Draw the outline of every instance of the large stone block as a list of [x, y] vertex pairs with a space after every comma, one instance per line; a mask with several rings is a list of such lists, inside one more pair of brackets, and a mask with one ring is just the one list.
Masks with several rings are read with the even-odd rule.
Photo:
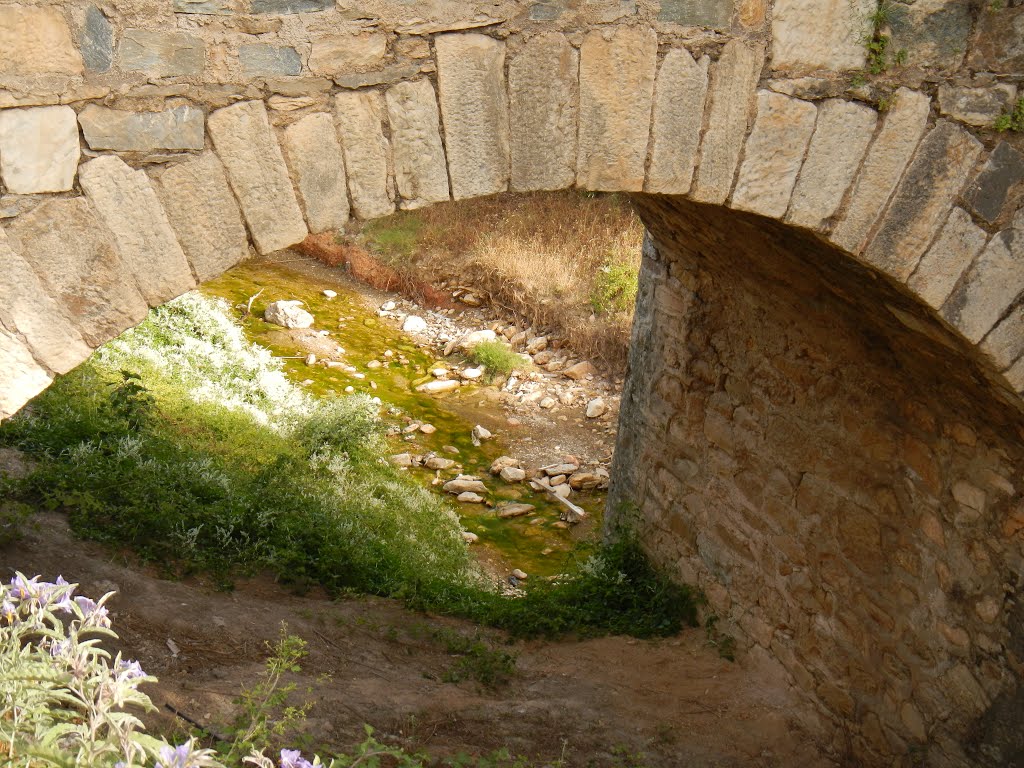
[[963, 197], [967, 207], [977, 215], [989, 222], [995, 222], [1002, 213], [1011, 190], [1024, 180], [1024, 155], [1003, 140], [995, 147], [976, 177], [970, 184]]
[[964, 59], [973, 22], [971, 5], [961, 0], [916, 0], [912, 3], [891, 3], [888, 23], [891, 33], [890, 51], [905, 51], [906, 60], [909, 65], [922, 68], [954, 70], [960, 67]]
[[90, 71], [100, 73], [107, 72], [112, 65], [114, 52], [113, 43], [113, 28], [110, 22], [100, 9], [95, 6], [89, 6], [86, 11], [84, 23], [81, 35], [81, 54], [85, 65]]
[[973, 223], [969, 214], [961, 208], [954, 208], [935, 242], [921, 260], [907, 285], [935, 310], [940, 309], [953, 290], [960, 277], [967, 269], [984, 246], [988, 237], [985, 231]]
[[980, 345], [982, 352], [989, 357], [1000, 371], [1011, 368], [1024, 352], [1024, 306], [1018, 306], [1003, 318], [986, 336]]
[[0, 229], [0, 290], [0, 325], [24, 338], [36, 359], [54, 373], [64, 374], [85, 360], [93, 352], [66, 316], [63, 306], [48, 295], [38, 277], [24, 258], [13, 250], [3, 229]]
[[235, 0], [174, 0], [174, 12], [186, 14], [221, 15], [230, 15], [238, 12], [239, 3]]
[[198, 75], [202, 73], [205, 65], [205, 45], [199, 37], [186, 32], [137, 29], [125, 29], [118, 47], [118, 63], [122, 69], [143, 72], [152, 77], [173, 77]]
[[661, 0], [658, 18], [661, 21], [686, 26], [703, 27], [719, 29], [729, 29], [733, 8], [733, 0]]
[[815, 126], [817, 108], [811, 103], [769, 91], [760, 91], [758, 95], [757, 117], [745, 147], [745, 154], [730, 207], [780, 219], [788, 208], [792, 191]]
[[924, 139], [897, 190], [876, 235], [864, 252], [865, 260], [902, 281], [909, 278], [925, 250], [941, 226], [954, 200], [964, 185], [982, 149], [981, 143], [966, 131], [952, 123], [940, 122]]
[[389, 89], [386, 94], [394, 162], [394, 175], [398, 193], [402, 198], [401, 207], [411, 209], [450, 199], [450, 195], [445, 156], [440, 134], [440, 117], [434, 88], [428, 79], [401, 83]]
[[382, 125], [386, 110], [381, 94], [373, 92], [342, 92], [335, 97], [335, 119], [342, 145], [350, 194], [354, 211], [358, 217], [365, 220], [387, 215], [394, 211], [390, 145], [384, 134]]
[[1007, 73], [1024, 71], [1024, 6], [1008, 7], [1005, 2], [999, 7], [990, 3], [983, 6], [978, 22], [970, 64], [973, 69], [992, 72]]
[[511, 187], [518, 191], [563, 189], [572, 185], [575, 179], [577, 130], [579, 55], [563, 34], [547, 33], [532, 38], [509, 63], [509, 75], [511, 159]]
[[292, 76], [299, 75], [302, 70], [302, 64], [298, 53], [295, 48], [288, 46], [278, 46], [266, 44], [248, 44], [239, 46], [238, 54], [239, 62], [243, 74], [252, 77], [283, 76]]
[[790, 204], [787, 220], [801, 226], [821, 230], [837, 210], [846, 191], [850, 186], [873, 136], [877, 120], [877, 113], [869, 107], [840, 99], [830, 99], [819, 105], [816, 126]]
[[859, 254], [867, 237], [900, 179], [916, 148], [925, 129], [930, 108], [930, 99], [924, 94], [901, 87], [895, 94], [880, 131], [869, 149], [843, 215], [830, 236], [831, 241], [850, 252]]
[[697, 63], [685, 48], [674, 48], [665, 55], [658, 73], [655, 89], [651, 130], [650, 157], [644, 191], [663, 194], [686, 194], [690, 189], [699, 147], [708, 83], [709, 59], [705, 56]]
[[16, 79], [24, 76], [47, 75], [79, 76], [83, 74], [83, 63], [81, 55], [75, 45], [63, 14], [58, 7], [32, 7], [15, 4], [0, 6], [0, 87], [23, 82]]
[[10, 417], [29, 401], [49, 386], [51, 377], [33, 358], [31, 353], [20, 339], [0, 327], [0, 421]]
[[80, 155], [77, 118], [72, 108], [65, 106], [49, 106], [23, 109], [0, 110], [0, 175], [8, 191], [17, 194], [29, 194], [66, 191], [72, 188]]
[[943, 84], [938, 87], [938, 103], [940, 112], [962, 122], [977, 127], [990, 128], [999, 116], [1011, 110], [1016, 100], [1017, 90], [1015, 85], [1008, 83], [999, 83], [993, 86], [981, 87], [966, 87]]
[[248, 238], [238, 205], [231, 191], [223, 166], [213, 152], [206, 152], [161, 170], [154, 180], [157, 193], [170, 222], [197, 278], [200, 283], [213, 279], [249, 256]]
[[131, 271], [144, 297], [151, 306], [157, 306], [193, 288], [195, 282], [185, 256], [147, 175], [128, 166], [117, 156], [105, 155], [83, 164], [80, 170], [80, 182], [98, 214], [110, 230], [123, 262]]
[[352, 34], [324, 36], [314, 39], [308, 63], [309, 69], [315, 74], [333, 77], [335, 76], [379, 68], [384, 62], [386, 56], [387, 34], [380, 32], [362, 32]]
[[866, 60], [865, 37], [870, 31], [868, 17], [875, 8], [875, 0], [776, 0], [773, 7], [772, 22], [773, 43], [772, 50], [772, 69], [779, 70], [810, 71], [815, 70], [845, 70], [862, 68]]
[[510, 149], [508, 105], [504, 73], [505, 57], [505, 43], [477, 33], [440, 34], [435, 40], [441, 111], [444, 123], [445, 141], [453, 198], [461, 199], [497, 193], [506, 190], [510, 173]]
[[942, 307], [942, 315], [971, 342], [978, 343], [991, 330], [1007, 309], [1024, 290], [1024, 210], [1016, 216], [1012, 227], [994, 236]]
[[284, 129], [282, 146], [304, 210], [309, 231], [315, 233], [342, 228], [349, 219], [349, 206], [342, 150], [331, 115], [324, 113], [313, 113]]
[[188, 150], [202, 150], [205, 144], [205, 117], [202, 110], [188, 106], [182, 106], [160, 112], [136, 112], [112, 109], [89, 103], [79, 114], [78, 118], [85, 139], [91, 149], [106, 149], [119, 151]]
[[755, 88], [759, 78], [763, 61], [762, 50], [738, 40], [733, 40], [725, 45], [720, 58], [711, 68], [709, 92], [709, 104], [706, 109], [706, 130], [701, 144], [699, 164], [691, 197], [697, 201], [721, 204], [728, 198], [753, 109]]
[[268, 253], [301, 242], [308, 234], [280, 148], [270, 125], [265, 106], [262, 101], [248, 101], [225, 107], [211, 114], [208, 119], [208, 129], [218, 155], [227, 171], [230, 183], [240, 204], [254, 242], [260, 253]]
[[11, 244], [32, 266], [50, 296], [62, 303], [68, 317], [88, 345], [96, 347], [112, 339], [128, 328], [138, 324], [145, 318], [149, 308], [136, 284], [132, 270], [123, 263], [110, 232], [84, 196], [67, 199], [50, 199], [11, 222], [7, 229]]
[[583, 41], [580, 57], [580, 103], [577, 181], [580, 187], [592, 190], [639, 191], [643, 188], [657, 61], [657, 34], [646, 27], [618, 27], [606, 40], [604, 32], [590, 32]]
[[255, 14], [287, 14], [310, 13], [324, 11], [334, 8], [335, 4], [334, 0], [252, 0], [251, 11]]

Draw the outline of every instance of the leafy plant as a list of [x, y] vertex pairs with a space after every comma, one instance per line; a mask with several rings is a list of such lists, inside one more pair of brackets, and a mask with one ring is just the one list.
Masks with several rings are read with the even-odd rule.
[[1012, 109], [998, 117], [993, 125], [994, 129], [1000, 132], [1012, 131], [1017, 132], [1024, 132], [1024, 96], [1015, 103]]
[[709, 644], [718, 650], [719, 656], [729, 661], [735, 661], [736, 642], [735, 638], [722, 632], [717, 625], [720, 619], [716, 614], [710, 614], [705, 620], [705, 632]]
[[594, 312], [600, 315], [618, 312], [631, 312], [635, 303], [638, 290], [638, 271], [634, 264], [622, 261], [610, 260], [598, 270], [590, 300]]
[[493, 647], [479, 633], [471, 637], [451, 630], [436, 630], [433, 637], [442, 643], [449, 654], [457, 657], [457, 662], [444, 674], [443, 681], [456, 683], [469, 679], [476, 681], [486, 688], [494, 689], [508, 683], [515, 671], [516, 655]]
[[516, 353], [505, 342], [495, 340], [478, 343], [469, 353], [469, 357], [474, 364], [486, 367], [487, 376], [491, 379], [501, 376], [508, 376], [513, 370], [524, 367], [524, 359]]

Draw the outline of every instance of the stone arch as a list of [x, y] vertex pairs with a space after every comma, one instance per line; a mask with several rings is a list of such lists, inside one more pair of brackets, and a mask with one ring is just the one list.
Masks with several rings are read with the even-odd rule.
[[[269, 253], [358, 220], [449, 200], [513, 191], [581, 189], [630, 193], [651, 231], [614, 494], [638, 504], [646, 544], [657, 559], [698, 580], [752, 651], [772, 656], [816, 707], [811, 726], [826, 738], [846, 732], [856, 759], [875, 764], [927, 743], [935, 764], [964, 765], [969, 731], [992, 753], [1007, 744], [984, 734], [1014, 710], [1019, 681], [1009, 650], [1022, 634], [1013, 617], [1024, 527], [1019, 509], [1024, 365], [1024, 211], [1019, 205], [1024, 159], [1010, 143], [969, 127], [978, 122], [953, 84], [936, 98], [920, 79], [885, 97], [882, 112], [834, 71], [863, 64], [859, 17], [817, 0], [776, 0], [772, 29], [755, 3], [739, 3], [731, 14], [711, 2], [697, 19], [667, 1], [658, 10], [562, 21], [559, 3], [540, 2], [503, 19], [389, 22], [386, 32], [317, 27], [297, 44], [293, 25], [273, 26], [274, 17], [294, 13], [339, 13], [319, 0], [256, 1], [241, 23], [290, 43], [244, 42], [221, 73], [219, 54], [207, 62], [202, 33], [128, 27], [93, 8], [71, 12], [15, 6], [0, 10], [0, 29], [45, 28], [56, 55], [9, 63], [0, 102], [0, 178], [9, 193], [0, 241], [0, 417], [9, 416], [50, 382], [157, 306], [256, 252]], [[837, 547], [814, 568], [791, 569], [821, 532], [769, 521], [771, 503], [737, 471], [717, 498], [754, 493], [761, 501], [734, 505], [752, 518], [741, 525], [714, 519], [677, 490], [719, 478], [699, 463], [722, 458], [740, 408], [712, 365], [679, 352], [700, 340], [715, 349], [715, 338], [700, 328], [730, 274], [758, 312], [764, 310], [753, 276], [772, 287], [765, 295], [796, 301], [828, 283], [826, 306], [865, 349], [902, 334], [878, 359], [909, 370], [940, 392], [906, 417], [900, 455], [890, 459], [918, 490], [870, 505], [857, 502], [832, 469], [819, 476], [789, 459], [780, 483], [799, 516], [809, 504], [832, 515]], [[916, 601], [974, 599], [972, 610], [914, 612], [897, 621], [873, 596], [896, 566], [918, 572]], [[928, 408], [949, 416], [951, 403], [961, 403], [986, 430], [944, 425], [941, 463], [913, 430], [931, 431]], [[988, 16], [978, 19], [979, 61], [1012, 67], [1013, 48], [998, 35], [982, 36]], [[109, 108], [110, 83], [125, 86], [146, 109]], [[178, 15], [234, 13], [212, 1], [175, 3]], [[857, 623], [899, 634], [877, 655]], [[922, 615], [945, 639], [932, 647], [906, 625]], [[667, 433], [692, 406], [700, 410], [700, 433]], [[784, 566], [801, 575], [799, 586], [756, 576]], [[805, 437], [778, 429], [766, 443], [774, 450]], [[685, 397], [702, 370], [709, 377], [700, 404]], [[26, 95], [15, 87], [31, 75], [44, 94]], [[827, 398], [815, 383], [798, 385], [799, 397]], [[735, 561], [755, 543], [770, 555]], [[777, 281], [764, 264], [784, 265], [788, 276]], [[790, 597], [810, 600], [797, 621]], [[824, 648], [853, 661], [829, 666]], [[950, 571], [972, 568], [967, 588]], [[970, 464], [980, 438], [986, 461]], [[653, 443], [663, 461], [642, 461]], [[938, 576], [921, 575], [921, 554]], [[845, 352], [825, 341], [810, 350]], [[884, 450], [869, 441], [851, 451]]]

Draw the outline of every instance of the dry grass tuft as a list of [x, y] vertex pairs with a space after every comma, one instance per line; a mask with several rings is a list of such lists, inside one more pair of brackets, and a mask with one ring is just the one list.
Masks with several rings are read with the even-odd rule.
[[644, 228], [626, 200], [613, 195], [587, 196], [571, 192], [502, 195], [470, 201], [441, 204], [424, 210], [402, 213], [367, 224], [361, 237], [365, 244], [393, 269], [413, 272], [418, 280], [459, 284], [488, 295], [493, 304], [502, 306], [533, 327], [561, 334], [578, 354], [601, 362], [616, 372], [624, 371]]

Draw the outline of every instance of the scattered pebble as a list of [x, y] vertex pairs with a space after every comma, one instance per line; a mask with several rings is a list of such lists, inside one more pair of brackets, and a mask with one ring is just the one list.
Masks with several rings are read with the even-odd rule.
[[479, 541], [479, 536], [473, 532], [467, 531], [462, 531], [461, 535], [463, 539], [466, 543], [471, 544], [475, 543]]
[[422, 333], [427, 330], [428, 324], [422, 317], [415, 315], [410, 315], [405, 318], [402, 327], [402, 331], [409, 333]]
[[322, 290], [322, 292], [325, 297], [329, 299], [333, 299], [337, 297], [338, 294], [334, 291], [329, 289]]
[[597, 397], [588, 402], [586, 409], [586, 417], [591, 419], [600, 417], [606, 413], [609, 408], [602, 397]]
[[311, 366], [315, 364], [317, 360], [316, 354], [309, 353], [305, 359], [305, 363], [307, 366]]
[[524, 580], [528, 579], [528, 575], [521, 570], [517, 568], [512, 571], [511, 576], [519, 580]]

